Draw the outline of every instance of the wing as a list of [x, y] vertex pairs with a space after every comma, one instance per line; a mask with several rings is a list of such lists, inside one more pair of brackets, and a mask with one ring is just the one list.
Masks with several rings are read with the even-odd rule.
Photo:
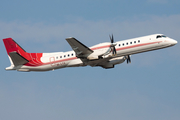
[[74, 38], [70, 37], [72, 38], [66, 38], [66, 40], [70, 45], [75, 52], [77, 57], [82, 58], [82, 57], [86, 57], [92, 53], [94, 52], [89, 48]]

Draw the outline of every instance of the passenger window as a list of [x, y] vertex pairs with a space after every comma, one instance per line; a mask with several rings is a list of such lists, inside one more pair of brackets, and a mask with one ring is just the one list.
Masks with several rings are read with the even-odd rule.
[[69, 58], [69, 53], [68, 56]]
[[120, 44], [119, 45], [120, 47]]
[[137, 41], [140, 43], [140, 40]]
[[136, 41], [133, 42], [136, 43]]
[[58, 59], [58, 57], [55, 58]]
[[66, 56], [67, 55], [64, 55], [64, 59]]
[[127, 43], [126, 43], [127, 45], [129, 44]]
[[73, 54], [72, 55], [73, 57]]
[[122, 45], [124, 46], [124, 42]]
[[132, 42], [129, 43], [132, 44]]
[[62, 58], [62, 56], [59, 57]]

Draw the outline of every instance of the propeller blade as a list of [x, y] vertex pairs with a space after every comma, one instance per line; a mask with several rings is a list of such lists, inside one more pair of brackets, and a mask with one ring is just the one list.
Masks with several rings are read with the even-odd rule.
[[114, 45], [113, 50], [113, 54], [116, 55], [116, 50]]
[[113, 33], [112, 36], [112, 43], [114, 43]]
[[109, 35], [111, 43], [112, 43], [112, 39], [110, 35]]
[[111, 42], [112, 43], [114, 43], [113, 33], [112, 36], [109, 35]]
[[129, 63], [131, 63], [131, 59], [129, 55], [128, 54], [129, 58]]
[[132, 62], [131, 61], [129, 54], [127, 57], [127, 64]]
[[111, 42], [111, 48], [113, 55], [116, 55], [116, 48], [115, 50], [116, 43], [114, 43], [114, 38], [112, 33], [112, 37], [111, 35], [109, 35]]

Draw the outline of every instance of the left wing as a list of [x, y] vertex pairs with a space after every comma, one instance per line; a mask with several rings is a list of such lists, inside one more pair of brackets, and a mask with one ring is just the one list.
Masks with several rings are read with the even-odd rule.
[[94, 52], [89, 48], [74, 38], [72, 37], [70, 38], [66, 38], [66, 40], [70, 45], [75, 52], [77, 57], [82, 58], [82, 57], [86, 57], [92, 53]]

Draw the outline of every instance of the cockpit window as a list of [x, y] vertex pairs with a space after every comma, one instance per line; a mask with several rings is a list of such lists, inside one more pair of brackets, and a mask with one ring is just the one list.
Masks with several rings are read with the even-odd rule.
[[161, 36], [159, 35], [155, 38], [161, 38]]
[[157, 35], [156, 39], [157, 38], [162, 38], [162, 37], [166, 38], [166, 36], [164, 35]]
[[162, 37], [166, 38], [165, 34], [164, 36], [163, 34]]

